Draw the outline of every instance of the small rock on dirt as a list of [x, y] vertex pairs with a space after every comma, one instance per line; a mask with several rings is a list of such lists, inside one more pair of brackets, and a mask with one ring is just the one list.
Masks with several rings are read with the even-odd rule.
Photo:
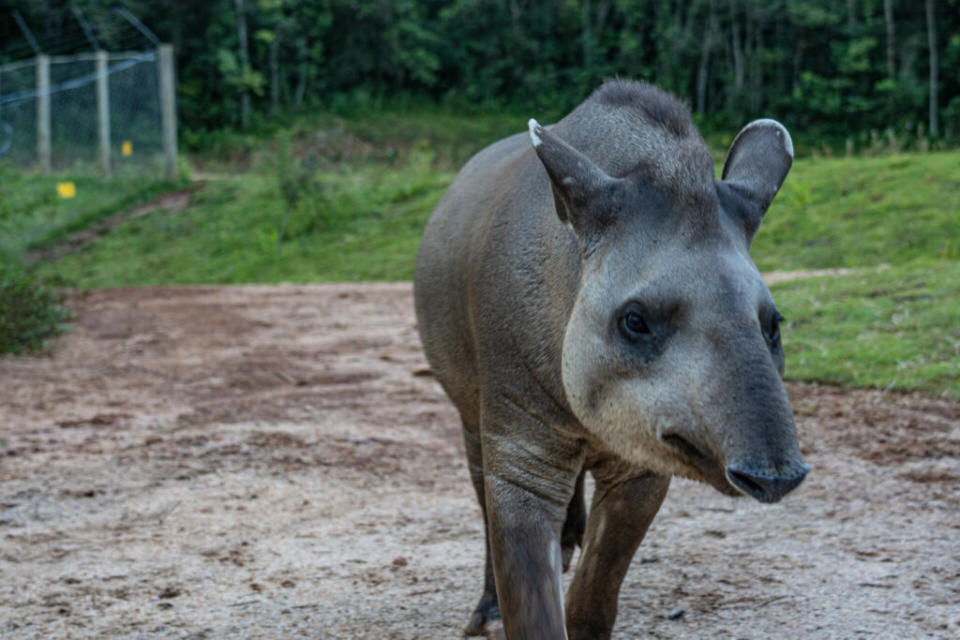
[[159, 598], [164, 599], [170, 599], [175, 598], [182, 594], [182, 590], [178, 587], [173, 585], [171, 585], [164, 588], [159, 594]]

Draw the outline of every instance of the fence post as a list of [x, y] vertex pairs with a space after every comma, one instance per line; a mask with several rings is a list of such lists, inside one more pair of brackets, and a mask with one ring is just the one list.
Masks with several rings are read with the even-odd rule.
[[50, 86], [50, 61], [49, 56], [41, 54], [37, 56], [36, 76], [37, 86], [37, 144], [38, 156], [41, 172], [45, 174], [51, 173], [51, 159]]
[[108, 65], [108, 53], [104, 50], [97, 50], [96, 55], [96, 65], [97, 113], [100, 153], [101, 167], [104, 175], [108, 177], [111, 175], [111, 140]]
[[168, 178], [173, 179], [177, 178], [177, 124], [176, 119], [174, 51], [172, 45], [163, 44], [158, 47], [158, 54], [160, 82], [160, 94], [164, 152], [166, 173]]

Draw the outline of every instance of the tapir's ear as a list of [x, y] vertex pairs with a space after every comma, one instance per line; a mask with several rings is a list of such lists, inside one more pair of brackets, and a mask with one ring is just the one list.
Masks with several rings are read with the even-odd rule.
[[607, 219], [613, 212], [608, 202], [615, 194], [615, 186], [619, 181], [611, 177], [586, 156], [555, 135], [549, 132], [534, 119], [529, 119], [528, 126], [531, 140], [537, 155], [546, 169], [552, 184], [557, 213], [562, 221], [570, 224], [579, 235], [588, 235], [606, 226]]
[[788, 131], [783, 125], [773, 119], [760, 119], [752, 122], [742, 129], [733, 142], [727, 155], [718, 189], [718, 195], [725, 211], [741, 223], [745, 231], [748, 245], [759, 226], [763, 216], [783, 182], [792, 164], [794, 152], [792, 140]]

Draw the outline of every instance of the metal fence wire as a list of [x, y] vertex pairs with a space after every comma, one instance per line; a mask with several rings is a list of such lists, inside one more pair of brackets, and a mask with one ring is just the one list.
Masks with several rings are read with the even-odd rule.
[[[161, 51], [113, 53], [104, 52], [54, 57], [43, 56], [0, 66], [0, 162], [27, 171], [113, 174], [171, 172], [171, 164], [175, 168], [175, 134], [164, 130], [174, 118], [164, 117]], [[165, 143], [171, 136], [174, 142], [173, 153]]]

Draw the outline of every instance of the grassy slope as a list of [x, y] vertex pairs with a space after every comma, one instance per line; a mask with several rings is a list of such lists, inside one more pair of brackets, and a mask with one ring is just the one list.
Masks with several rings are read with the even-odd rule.
[[[173, 217], [159, 215], [128, 222], [91, 251], [64, 259], [55, 269], [73, 275], [78, 286], [95, 287], [162, 282], [210, 282], [410, 279], [412, 272], [412, 256], [427, 216], [453, 177], [454, 170], [430, 168], [430, 153], [413, 151], [397, 166], [373, 163], [317, 171], [315, 178], [322, 186], [294, 209], [279, 252], [275, 240], [287, 211], [274, 168], [213, 182], [198, 196], [192, 209]], [[938, 153], [877, 158], [799, 161], [762, 225], [751, 252], [761, 270], [898, 264], [960, 259], [960, 157], [956, 154]]]
[[323, 174], [324, 189], [293, 210], [279, 246], [278, 238], [287, 210], [272, 179], [259, 176], [213, 181], [197, 194], [190, 209], [175, 215], [150, 215], [125, 222], [91, 249], [43, 267], [44, 273], [64, 275], [80, 288], [169, 283], [215, 283], [410, 279], [425, 213], [432, 209], [452, 177], [449, 173], [406, 171], [399, 175], [378, 168], [345, 175]]
[[960, 260], [960, 153], [930, 153], [868, 158], [801, 160], [796, 163], [765, 219], [751, 250], [760, 270], [868, 266], [880, 264], [900, 264], [913, 260]]
[[[89, 176], [43, 176], [16, 172], [0, 166], [0, 258], [14, 262], [27, 250], [55, 241], [104, 217], [174, 188], [176, 183], [140, 178], [105, 179]], [[57, 195], [57, 182], [74, 181], [77, 197], [64, 199]]]
[[[255, 171], [210, 182], [187, 210], [172, 216], [161, 212], [126, 222], [91, 249], [41, 267], [42, 273], [63, 275], [80, 287], [148, 284], [410, 279], [422, 225], [465, 157], [489, 140], [512, 130], [514, 117], [500, 115], [490, 119], [434, 114], [408, 120], [389, 114], [349, 120], [339, 125], [342, 141], [318, 145], [337, 162], [318, 162], [315, 169], [255, 157]], [[761, 270], [847, 266], [868, 268], [883, 263], [894, 267], [837, 278], [796, 281], [774, 286], [774, 295], [790, 322], [785, 335], [789, 378], [868, 386], [914, 388], [960, 398], [957, 301], [960, 293], [960, 154], [939, 153], [872, 158], [799, 160], [768, 215], [752, 248]], [[312, 186], [292, 210], [279, 248], [277, 238], [287, 213], [282, 191], [291, 171], [306, 171]], [[291, 147], [308, 155], [316, 133], [305, 130], [291, 133]]]
[[[960, 153], [938, 153], [867, 158], [799, 161], [770, 210], [751, 250], [760, 270], [841, 267], [862, 267], [865, 271], [842, 277], [799, 280], [773, 286], [773, 295], [789, 320], [784, 337], [788, 357], [787, 378], [857, 386], [919, 390], [960, 400]], [[877, 269], [876, 265], [892, 265], [890, 269]]]

